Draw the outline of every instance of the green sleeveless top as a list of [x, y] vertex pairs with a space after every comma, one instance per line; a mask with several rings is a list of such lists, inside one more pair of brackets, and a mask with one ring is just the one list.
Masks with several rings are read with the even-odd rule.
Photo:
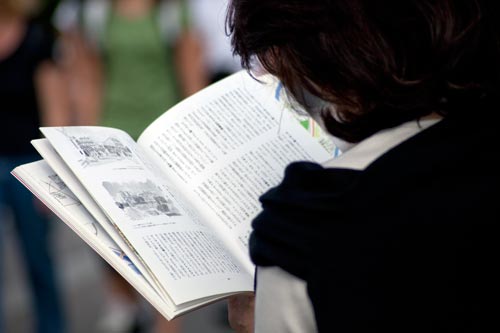
[[132, 19], [119, 16], [111, 11], [105, 32], [103, 46], [105, 58], [105, 81], [104, 106], [101, 125], [120, 128], [124, 130], [136, 140], [145, 127], [165, 111], [179, 101], [180, 94], [178, 89], [172, 49], [167, 46], [160, 33], [156, 15], [156, 11], [152, 10], [147, 16]]

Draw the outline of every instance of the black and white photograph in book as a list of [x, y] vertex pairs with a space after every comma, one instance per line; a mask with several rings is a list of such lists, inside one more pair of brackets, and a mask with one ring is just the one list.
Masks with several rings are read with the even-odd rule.
[[127, 159], [132, 160], [133, 156], [132, 151], [118, 140], [114, 138], [109, 138], [102, 142], [97, 142], [88, 137], [79, 137], [81, 138], [72, 137], [73, 141], [80, 149], [83, 156], [82, 161], [82, 166], [87, 166], [110, 162]]
[[138, 167], [139, 163], [136, 159], [134, 154], [131, 149], [117, 138], [111, 136], [93, 135], [89, 135], [88, 132], [79, 134], [76, 128], [67, 129], [62, 128], [63, 133], [72, 143], [78, 150], [82, 157], [80, 162], [83, 167], [90, 167], [125, 160], [133, 163], [134, 168]]
[[103, 186], [112, 197], [115, 203], [131, 220], [138, 221], [151, 217], [163, 215], [166, 216], [180, 216], [179, 211], [170, 199], [166, 197], [161, 188], [155, 185], [153, 181], [148, 180], [143, 182], [138, 181], [128, 182], [103, 182]]

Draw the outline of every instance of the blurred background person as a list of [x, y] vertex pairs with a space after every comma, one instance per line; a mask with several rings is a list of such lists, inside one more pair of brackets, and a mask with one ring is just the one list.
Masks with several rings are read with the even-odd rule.
[[[95, 90], [84, 102], [72, 93], [74, 104], [90, 103], [88, 99], [97, 100], [92, 105], [100, 105], [86, 112], [88, 119], [93, 120], [100, 125], [116, 127], [123, 129], [136, 139], [149, 123], [179, 101], [206, 86], [207, 82], [203, 69], [199, 40], [190, 28], [189, 17], [185, 0], [66, 0], [59, 5], [54, 18], [56, 25], [66, 38], [63, 47], [73, 50], [69, 68], [70, 73], [69, 78], [78, 85], [86, 85], [85, 81], [92, 81], [87, 85]], [[78, 68], [81, 63], [85, 64], [85, 71]], [[89, 73], [101, 73], [87, 78]], [[88, 115], [89, 112], [96, 112], [94, 116]]]
[[191, 17], [191, 24], [197, 35], [200, 36], [203, 68], [210, 83], [215, 82], [241, 69], [240, 58], [232, 54], [230, 39], [226, 32], [225, 26], [227, 9], [229, 0], [187, 0], [189, 6], [188, 10]]
[[[61, 46], [65, 55], [65, 71], [70, 92], [71, 106], [79, 116], [79, 124], [111, 126], [122, 129], [136, 139], [149, 123], [182, 99], [204, 87], [208, 81], [203, 65], [199, 39], [191, 28], [186, 0], [116, 0], [112, 1], [98, 0], [65, 0], [58, 6], [54, 18], [55, 24], [62, 33]], [[98, 325], [101, 332], [144, 332], [153, 329], [159, 332], [173, 332], [178, 330], [178, 321], [168, 322], [151, 309], [127, 282], [110, 268], [107, 272], [108, 287], [107, 308]]]
[[[68, 112], [68, 102], [61, 73], [53, 57], [54, 36], [52, 31], [47, 29], [33, 18], [40, 3], [33, 0], [0, 0], [0, 112], [3, 126], [0, 132], [0, 236], [3, 236], [7, 216], [12, 214], [33, 297], [36, 331], [42, 333], [56, 333], [65, 331], [65, 321], [60, 299], [60, 293], [50, 249], [50, 234], [49, 215], [35, 204], [35, 198], [9, 173], [13, 168], [21, 164], [33, 161], [39, 158], [30, 144], [30, 140], [39, 137], [39, 126], [50, 126], [67, 125], [71, 123], [71, 116]], [[0, 333], [4, 323], [0, 321]]]

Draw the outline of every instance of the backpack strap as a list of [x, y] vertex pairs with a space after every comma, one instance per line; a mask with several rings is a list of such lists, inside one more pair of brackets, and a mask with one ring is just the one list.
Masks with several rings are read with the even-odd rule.
[[186, 0], [164, 0], [159, 2], [157, 12], [158, 25], [161, 35], [167, 44], [173, 44], [182, 32], [189, 29], [190, 23], [187, 3]]
[[88, 40], [100, 49], [103, 48], [106, 29], [107, 24], [111, 9], [111, 1], [93, 0], [87, 0], [82, 3], [82, 7], [80, 13], [80, 20], [84, 33]]
[[104, 35], [111, 4], [110, 1], [94, 0], [88, 0], [84, 1], [80, 0], [64, 0], [57, 6], [52, 19], [54, 25], [60, 32], [66, 32], [76, 28], [77, 29], [82, 29], [85, 36], [92, 44], [100, 48], [103, 44]]

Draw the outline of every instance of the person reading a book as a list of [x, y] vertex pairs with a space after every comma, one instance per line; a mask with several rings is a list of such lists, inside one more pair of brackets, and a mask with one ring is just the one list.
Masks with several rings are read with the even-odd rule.
[[[256, 65], [279, 78], [293, 101], [304, 107], [331, 134], [342, 141], [343, 155], [322, 165], [300, 162], [289, 165], [281, 183], [261, 197], [263, 211], [254, 219], [249, 252], [257, 267], [255, 310], [255, 331], [260, 332], [419, 332], [495, 331], [500, 328], [495, 309], [499, 277], [495, 264], [498, 252], [497, 227], [500, 214], [495, 194], [500, 186], [497, 119], [500, 87], [500, 10], [498, 2], [485, 0], [420, 0], [398, 1], [340, 0], [280, 1], [233, 0], [230, 5], [228, 23], [235, 53], [241, 56], [244, 67], [255, 73]], [[230, 318], [236, 331], [253, 331], [253, 298], [230, 298]]]

